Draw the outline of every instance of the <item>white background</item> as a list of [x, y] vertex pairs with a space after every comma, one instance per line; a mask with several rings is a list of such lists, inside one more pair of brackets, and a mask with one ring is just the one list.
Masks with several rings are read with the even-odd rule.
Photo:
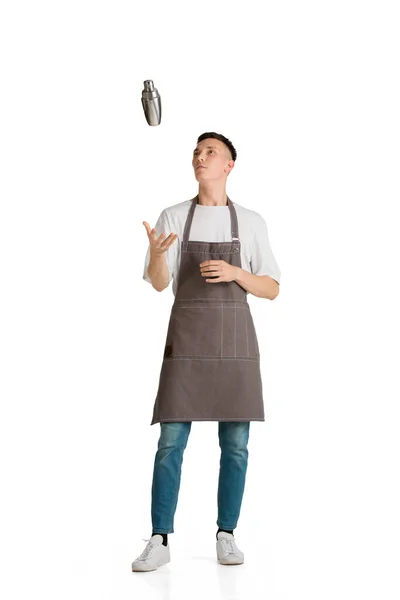
[[[1, 286], [1, 586], [6, 600], [35, 596], [45, 599], [230, 599], [329, 600], [363, 598], [396, 600], [400, 597], [399, 446], [399, 243], [399, 24], [396, 2], [293, 2], [140, 2], [70, 0], [66, 2], [3, 2], [0, 14], [1, 146], [0, 282]], [[172, 562], [153, 573], [131, 573], [131, 565], [151, 535], [150, 492], [159, 425], [150, 426], [172, 298], [171, 286], [160, 295], [141, 278], [148, 242], [143, 220], [153, 225], [163, 208], [193, 197], [199, 189], [190, 164], [197, 137], [206, 130], [222, 133], [234, 143], [239, 156], [226, 188], [232, 200], [260, 213], [267, 221], [271, 245], [282, 273], [280, 295], [273, 301], [248, 296], [261, 347], [266, 423], [250, 423], [248, 476], [235, 540], [245, 555], [245, 565], [229, 568], [217, 565], [215, 552], [216, 510], [219, 452], [216, 423], [194, 422], [185, 454], [174, 534], [169, 535]], [[147, 126], [140, 99], [144, 79], [152, 79], [162, 98], [161, 126]]]

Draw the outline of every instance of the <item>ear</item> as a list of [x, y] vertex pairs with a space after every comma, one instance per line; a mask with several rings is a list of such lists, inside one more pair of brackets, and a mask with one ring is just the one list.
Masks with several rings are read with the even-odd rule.
[[227, 174], [228, 176], [230, 172], [231, 172], [234, 167], [235, 163], [233, 160], [230, 160], [228, 163], [229, 171], [228, 169]]

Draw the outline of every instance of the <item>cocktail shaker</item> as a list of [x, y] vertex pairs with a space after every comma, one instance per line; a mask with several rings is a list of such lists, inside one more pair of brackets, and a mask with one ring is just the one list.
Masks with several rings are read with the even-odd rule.
[[161, 98], [152, 80], [145, 80], [144, 83], [144, 88], [142, 92], [142, 103], [146, 119], [148, 124], [152, 126], [160, 125], [161, 119]]

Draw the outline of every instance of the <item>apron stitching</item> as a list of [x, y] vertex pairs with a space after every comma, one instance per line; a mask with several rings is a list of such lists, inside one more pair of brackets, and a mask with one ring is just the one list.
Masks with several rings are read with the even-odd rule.
[[[187, 253], [198, 254], [213, 254], [213, 252], [208, 250], [206, 251], [202, 251], [190, 250], [192, 251], [187, 250], [183, 250], [183, 252]], [[223, 252], [218, 250], [218, 251], [214, 252], [218, 254], [218, 255], [223, 254], [233, 254], [233, 252], [227, 251], [228, 252]]]
[[234, 348], [235, 358], [236, 356], [236, 306], [233, 308], [235, 308], [234, 317], [235, 315], [234, 328]]
[[248, 303], [245, 301], [236, 300], [220, 299], [218, 297], [210, 298], [198, 298], [194, 298], [190, 299], [190, 298], [183, 299], [183, 298], [174, 301], [173, 307], [178, 306], [183, 302], [199, 302], [203, 307], [207, 308], [211, 304], [216, 304], [221, 305], [219, 304], [231, 305], [238, 304], [240, 308], [248, 309], [249, 307]]
[[[200, 421], [213, 421], [217, 420], [213, 418], [200, 417], [195, 418], [179, 418], [179, 422]], [[236, 417], [234, 418], [227, 418], [221, 419], [221, 422], [230, 422], [232, 421], [249, 422], [249, 419], [246, 417]], [[176, 422], [178, 418], [174, 417], [175, 418], [166, 418], [158, 419], [153, 423], [166, 422]], [[266, 419], [255, 417], [250, 420], [253, 421], [263, 421]]]
[[248, 357], [239, 358], [235, 356], [223, 356], [225, 357], [217, 356], [206, 357], [193, 355], [192, 356], [176, 355], [173, 357], [166, 357], [163, 362], [169, 362], [175, 360], [212, 360], [221, 359], [225, 360], [230, 359], [228, 360], [249, 361], [253, 361], [258, 362], [258, 358], [254, 358]]
[[[187, 305], [185, 304], [181, 306], [175, 306], [174, 310], [179, 310], [182, 308], [191, 308], [194, 310], [202, 310], [209, 311], [211, 307], [212, 308], [218, 308], [218, 306], [193, 306], [189, 304]], [[235, 306], [235, 309], [243, 310], [247, 310], [248, 309], [244, 306]], [[224, 305], [222, 303], [222, 310], [224, 309]], [[229, 305], [228, 308], [232, 308]]]
[[221, 359], [223, 356], [223, 328], [224, 314], [223, 309], [224, 311], [223, 303], [221, 307], [222, 308], [222, 312], [221, 327]]
[[245, 315], [245, 321], [246, 337], [246, 342], [247, 352], [247, 356], [249, 356], [248, 340], [247, 327], [247, 315]]
[[228, 241], [224, 242], [212, 241], [207, 241], [191, 240], [187, 242], [182, 242], [182, 243], [186, 249], [190, 243], [190, 245], [207, 246], [212, 245], [233, 246], [234, 248], [234, 252], [238, 251], [236, 249], [238, 245], [237, 242]]

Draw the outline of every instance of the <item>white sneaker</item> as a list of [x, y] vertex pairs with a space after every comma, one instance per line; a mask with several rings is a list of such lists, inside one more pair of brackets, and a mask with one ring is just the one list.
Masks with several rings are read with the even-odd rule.
[[242, 564], [244, 561], [244, 554], [237, 548], [236, 543], [232, 534], [222, 531], [218, 533], [216, 546], [218, 562], [223, 565], [233, 565]]
[[152, 571], [165, 564], [170, 561], [170, 553], [169, 542], [166, 547], [162, 544], [163, 538], [161, 534], [155, 534], [148, 540], [144, 539], [148, 544], [142, 553], [132, 564], [132, 571]]

